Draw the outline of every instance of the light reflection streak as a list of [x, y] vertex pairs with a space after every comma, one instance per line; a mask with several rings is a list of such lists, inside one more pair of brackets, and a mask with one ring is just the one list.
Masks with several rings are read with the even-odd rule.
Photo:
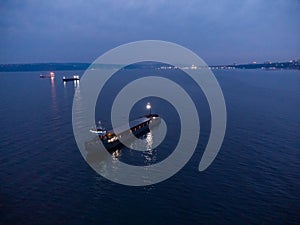
[[57, 99], [56, 95], [55, 82], [54, 77], [52, 77], [50, 78], [51, 84], [51, 94], [52, 104], [53, 112], [57, 113], [59, 111], [58, 108]]
[[[80, 84], [80, 81], [78, 80], [74, 80], [73, 82], [74, 88], [79, 88]], [[63, 85], [65, 89], [67, 86], [67, 82], [65, 81], [63, 81]]]
[[147, 147], [147, 151], [150, 151], [152, 149], [153, 143], [153, 137], [152, 132], [148, 132], [145, 141], [146, 139]]

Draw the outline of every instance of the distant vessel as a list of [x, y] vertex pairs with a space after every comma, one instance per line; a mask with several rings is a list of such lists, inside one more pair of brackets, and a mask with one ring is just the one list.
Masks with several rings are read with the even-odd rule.
[[106, 148], [108, 150], [114, 150], [122, 144], [119, 140], [122, 137], [123, 140], [129, 140], [131, 136], [132, 137], [131, 133], [132, 134], [138, 137], [139, 136], [150, 131], [149, 128], [149, 124], [153, 123], [153, 125], [157, 125], [161, 122], [160, 118], [158, 114], [150, 114], [146, 115], [136, 119], [129, 122], [129, 130], [127, 126], [122, 126], [118, 127], [113, 130], [106, 131], [102, 126], [95, 127], [97, 128], [95, 129], [91, 129], [90, 132], [95, 133], [98, 135], [103, 144]]
[[44, 75], [40, 74], [40, 78], [54, 78], [55, 76], [54, 72], [50, 72], [48, 75]]
[[71, 81], [79, 81], [80, 79], [81, 78], [77, 75], [72, 76], [74, 77], [65, 77], [65, 76], [62, 78], [64, 82]]

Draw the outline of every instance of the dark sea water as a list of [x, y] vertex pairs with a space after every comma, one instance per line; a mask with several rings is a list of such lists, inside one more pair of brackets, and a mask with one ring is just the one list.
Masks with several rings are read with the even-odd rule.
[[[81, 87], [71, 82], [64, 85], [61, 79], [62, 75], [74, 75], [73, 71], [65, 72], [57, 71], [55, 80], [39, 78], [39, 72], [13, 72], [0, 74], [0, 218], [0, 225], [13, 224], [124, 224], [132, 225], [137, 224], [149, 225], [170, 224], [174, 225], [207, 224], [300, 224], [300, 71], [224, 70], [214, 72], [222, 89], [226, 103], [228, 120], [225, 138], [220, 152], [209, 168], [203, 172], [198, 172], [198, 165], [208, 138], [210, 119], [208, 108], [202, 93], [194, 92], [193, 85], [190, 90], [194, 96], [203, 96], [194, 100], [200, 109], [201, 135], [196, 152], [182, 170], [166, 181], [153, 185], [142, 187], [134, 187], [117, 184], [105, 179], [92, 170], [82, 157], [75, 142], [72, 127], [72, 103], [75, 90]], [[162, 160], [169, 154], [178, 130], [177, 115], [172, 107], [166, 103], [159, 104], [161, 100], [153, 99], [152, 106], [161, 116], [169, 118], [170, 133], [162, 148], [157, 149], [155, 160], [149, 156], [151, 161]], [[109, 108], [109, 103], [99, 102], [97, 110], [104, 115], [97, 119], [109, 120], [104, 116], [105, 109]], [[124, 148], [118, 160], [129, 161], [128, 149]], [[137, 107], [133, 111], [133, 116], [141, 113]], [[108, 90], [118, 90], [111, 83]], [[179, 75], [175, 80], [180, 83], [181, 79]], [[123, 84], [121, 79], [117, 85]]]

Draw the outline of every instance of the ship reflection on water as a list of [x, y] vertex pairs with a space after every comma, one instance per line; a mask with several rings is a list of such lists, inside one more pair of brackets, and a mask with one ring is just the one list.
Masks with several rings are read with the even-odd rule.
[[152, 149], [153, 141], [153, 136], [151, 132], [147, 133], [146, 139], [145, 139], [147, 143], [147, 150], [151, 151], [150, 150]]
[[112, 153], [112, 158], [115, 160], [117, 160], [119, 156], [120, 158], [121, 154], [121, 150], [117, 149], [113, 152]]
[[152, 148], [154, 140], [153, 139], [153, 134], [154, 133], [150, 132], [146, 134], [145, 142], [146, 141], [147, 150], [143, 152], [144, 162], [145, 165], [150, 165], [155, 163], [157, 159], [157, 150]]

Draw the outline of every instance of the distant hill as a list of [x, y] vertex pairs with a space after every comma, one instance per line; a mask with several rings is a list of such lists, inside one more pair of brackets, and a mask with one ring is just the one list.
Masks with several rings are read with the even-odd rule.
[[50, 71], [69, 70], [85, 70], [89, 67], [90, 63], [36, 63], [34, 64], [1, 64], [0, 67], [0, 72], [9, 72], [28, 71]]
[[[86, 70], [92, 64], [88, 63], [35, 63], [33, 64], [0, 64], [0, 72], [38, 71], [53, 71], [74, 70]], [[263, 69], [267, 70], [286, 69], [300, 70], [300, 60], [296, 61], [297, 60], [293, 60], [288, 62], [270, 62], [260, 63], [238, 64], [224, 65], [208, 66], [212, 69]], [[162, 63], [148, 62], [142, 62], [144, 63], [135, 64], [124, 67], [128, 69], [156, 68], [159, 69], [164, 68], [168, 69], [174, 67], [162, 67]], [[93, 68], [107, 68], [111, 69], [114, 68], [118, 69], [122, 67], [121, 65], [115, 65], [93, 64]], [[194, 64], [192, 67], [182, 67], [185, 68], [193, 68]]]
[[288, 62], [271, 62], [257, 63], [255, 62], [247, 64], [237, 64], [225, 65], [211, 66], [212, 69], [261, 69], [270, 70], [283, 69], [287, 69], [300, 70], [300, 60], [296, 61], [297, 60], [292, 60]]

